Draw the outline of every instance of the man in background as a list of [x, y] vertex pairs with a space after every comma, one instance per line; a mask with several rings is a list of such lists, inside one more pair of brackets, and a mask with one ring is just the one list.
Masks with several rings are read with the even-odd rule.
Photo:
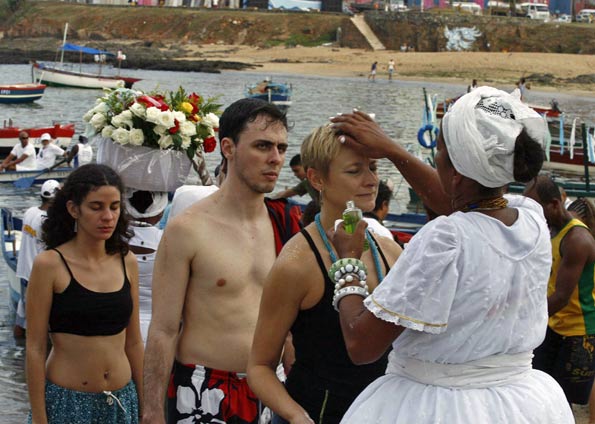
[[55, 165], [56, 159], [58, 157], [62, 157], [66, 156], [66, 152], [61, 148], [55, 144], [53, 142], [52, 138], [49, 133], [43, 133], [40, 138], [41, 146], [37, 155], [36, 161], [37, 163], [37, 169], [41, 170], [45, 169], [50, 168]]
[[17, 308], [16, 321], [13, 332], [15, 338], [21, 338], [25, 336], [26, 324], [25, 318], [26, 298], [26, 291], [30, 275], [35, 257], [45, 248], [41, 235], [41, 229], [43, 221], [47, 215], [47, 210], [60, 187], [59, 181], [54, 180], [46, 180], [40, 189], [41, 205], [29, 208], [25, 213], [23, 218], [21, 243], [19, 253], [16, 272], [16, 276], [21, 280], [21, 296]]
[[80, 134], [78, 144], [74, 145], [68, 154], [68, 158], [67, 161], [69, 165], [74, 160], [73, 167], [77, 168], [80, 166], [87, 164], [91, 162], [93, 158], [93, 152], [92, 148], [88, 143], [88, 138]]
[[553, 262], [548, 287], [548, 308], [549, 320], [545, 340], [534, 352], [533, 368], [543, 371], [551, 375], [562, 387], [569, 403], [584, 404], [588, 402], [595, 375], [595, 241], [588, 227], [582, 222], [574, 217], [565, 207], [559, 188], [549, 176], [541, 175], [528, 184], [524, 194], [541, 204], [551, 233]]
[[22, 130], [19, 134], [19, 143], [15, 145], [8, 156], [0, 164], [0, 173], [6, 170], [13, 171], [36, 170], [36, 154], [35, 149], [31, 143], [29, 143], [29, 134]]
[[295, 186], [278, 193], [272, 196], [273, 199], [287, 198], [295, 196], [302, 196], [306, 194], [309, 194], [312, 200], [318, 204], [319, 200], [319, 194], [311, 185], [306, 177], [306, 171], [301, 163], [301, 158], [300, 154], [295, 154], [290, 161], [290, 167], [294, 174], [294, 176], [301, 181]]
[[393, 236], [389, 229], [383, 225], [383, 221], [389, 213], [390, 201], [392, 197], [392, 190], [389, 185], [387, 180], [380, 180], [379, 183], [375, 206], [373, 211], [363, 213], [365, 219], [367, 221], [369, 230], [380, 236], [387, 237], [393, 239]]

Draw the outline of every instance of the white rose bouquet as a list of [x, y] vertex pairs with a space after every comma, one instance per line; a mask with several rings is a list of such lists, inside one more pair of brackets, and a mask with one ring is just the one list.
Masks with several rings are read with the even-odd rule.
[[103, 137], [112, 140], [119, 145], [144, 146], [164, 150], [173, 150], [184, 151], [191, 160], [200, 149], [207, 153], [213, 151], [216, 146], [215, 134], [218, 130], [221, 105], [215, 103], [216, 98], [204, 98], [195, 93], [188, 95], [181, 86], [177, 91], [168, 93], [155, 92], [147, 94], [131, 89], [119, 88], [106, 91], [105, 95], [97, 99], [96, 105], [82, 117], [87, 124], [87, 136], [93, 136], [99, 134]]

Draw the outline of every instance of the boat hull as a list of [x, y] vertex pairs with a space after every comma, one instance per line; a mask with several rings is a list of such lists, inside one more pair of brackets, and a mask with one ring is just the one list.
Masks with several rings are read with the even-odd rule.
[[19, 179], [24, 178], [29, 178], [35, 176], [34, 184], [40, 184], [47, 180], [51, 179], [58, 180], [62, 180], [67, 178], [74, 169], [70, 167], [66, 167], [64, 168], [56, 168], [52, 170], [41, 175], [37, 176], [43, 170], [23, 171], [8, 171], [0, 173], [0, 184], [12, 183]]
[[9, 154], [12, 149], [19, 141], [18, 137], [20, 132], [25, 131], [29, 134], [30, 139], [37, 145], [36, 141], [40, 138], [43, 133], [49, 133], [59, 146], [64, 148], [69, 146], [75, 131], [75, 124], [70, 123], [62, 125], [58, 124], [47, 127], [43, 127], [23, 128], [10, 126], [8, 127], [0, 128], [0, 156], [5, 156]]
[[121, 87], [123, 83], [126, 88], [131, 88], [134, 83], [141, 80], [136, 78], [116, 76], [100, 76], [91, 74], [71, 72], [54, 68], [50, 66], [37, 63], [32, 63], [34, 81], [52, 86], [91, 89], [116, 88]]
[[46, 86], [45, 84], [14, 84], [10, 85], [0, 85], [0, 104], [25, 103], [32, 102], [39, 99], [43, 96]]
[[292, 103], [291, 99], [292, 93], [292, 84], [268, 82], [265, 86], [261, 85], [264, 83], [253, 84], [247, 85], [245, 89], [245, 97], [263, 100], [276, 105], [280, 110], [285, 111], [290, 107]]

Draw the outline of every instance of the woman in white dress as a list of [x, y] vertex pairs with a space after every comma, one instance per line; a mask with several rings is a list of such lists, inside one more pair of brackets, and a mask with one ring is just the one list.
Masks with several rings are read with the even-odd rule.
[[[549, 232], [540, 207], [530, 199], [519, 196], [503, 196], [505, 186], [512, 181], [526, 182], [537, 174], [543, 161], [542, 145], [545, 132], [540, 116], [507, 93], [488, 87], [481, 87], [460, 98], [442, 120], [435, 170], [407, 156], [403, 148], [393, 143], [367, 115], [357, 112], [333, 118], [334, 129], [344, 136], [340, 140], [373, 156], [389, 158], [414, 185], [431, 208], [446, 214], [428, 223], [411, 241], [385, 279], [370, 296], [345, 295], [339, 303], [342, 330], [350, 357], [358, 364], [372, 361], [392, 344], [393, 348], [385, 376], [379, 378], [360, 394], [344, 417], [342, 423], [398, 424], [403, 423], [572, 423], [575, 419], [560, 387], [550, 376], [531, 368], [532, 350], [543, 341], [547, 324], [547, 284], [551, 263]], [[360, 257], [364, 224], [360, 224], [353, 237], [339, 229], [332, 239], [341, 257]], [[356, 278], [345, 286], [359, 284]]]

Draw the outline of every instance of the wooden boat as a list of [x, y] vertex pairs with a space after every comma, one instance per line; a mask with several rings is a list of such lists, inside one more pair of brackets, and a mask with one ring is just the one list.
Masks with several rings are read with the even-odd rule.
[[266, 78], [262, 82], [246, 85], [245, 90], [245, 97], [250, 98], [258, 98], [274, 104], [283, 111], [285, 111], [291, 106], [292, 86], [290, 83], [281, 83], [273, 82], [270, 78]]
[[92, 89], [113, 88], [124, 87], [131, 88], [134, 83], [141, 80], [137, 78], [118, 76], [109, 76], [64, 70], [50, 65], [33, 62], [32, 65], [34, 81], [53, 86]]
[[19, 179], [26, 178], [35, 177], [33, 184], [40, 184], [47, 180], [52, 179], [60, 181], [68, 177], [75, 168], [69, 167], [63, 167], [59, 168], [55, 168], [38, 176], [43, 170], [22, 171], [10, 171], [0, 172], [0, 184], [13, 183]]
[[14, 316], [18, 302], [21, 296], [21, 289], [20, 280], [16, 276], [16, 272], [18, 253], [20, 247], [22, 220], [18, 218], [13, 217], [11, 211], [5, 208], [0, 208], [0, 228], [1, 244], [3, 257], [7, 265], [8, 271], [6, 277], [9, 282], [9, 306], [10, 316]]
[[43, 96], [46, 86], [45, 84], [25, 83], [18, 83], [16, 84], [6, 84], [0, 85], [0, 103], [6, 104], [17, 103], [23, 103], [32, 102], [39, 99]]
[[[82, 88], [89, 89], [115, 88], [122, 87], [131, 88], [134, 83], [141, 79], [130, 77], [101, 75], [102, 65], [108, 57], [115, 57], [119, 65], [126, 57], [119, 51], [117, 56], [110, 52], [83, 46], [67, 43], [66, 42], [68, 27], [68, 22], [65, 27], [62, 45], [59, 50], [61, 51], [60, 64], [54, 65], [38, 63], [34, 61], [32, 67], [33, 82], [42, 83], [53, 86]], [[92, 55], [95, 60], [99, 65], [99, 69], [97, 74], [87, 73], [82, 71], [83, 54]], [[79, 54], [79, 68], [78, 72], [73, 69], [66, 69], [64, 62], [64, 52], [75, 52]]]
[[69, 146], [72, 138], [75, 132], [75, 123], [63, 124], [55, 124], [51, 126], [41, 127], [21, 127], [13, 126], [12, 121], [8, 120], [8, 126], [5, 120], [4, 125], [0, 130], [0, 156], [5, 156], [9, 154], [11, 150], [19, 141], [18, 135], [21, 131], [25, 131], [29, 134], [30, 140], [34, 142], [44, 133], [49, 133], [59, 146], [64, 148]]

